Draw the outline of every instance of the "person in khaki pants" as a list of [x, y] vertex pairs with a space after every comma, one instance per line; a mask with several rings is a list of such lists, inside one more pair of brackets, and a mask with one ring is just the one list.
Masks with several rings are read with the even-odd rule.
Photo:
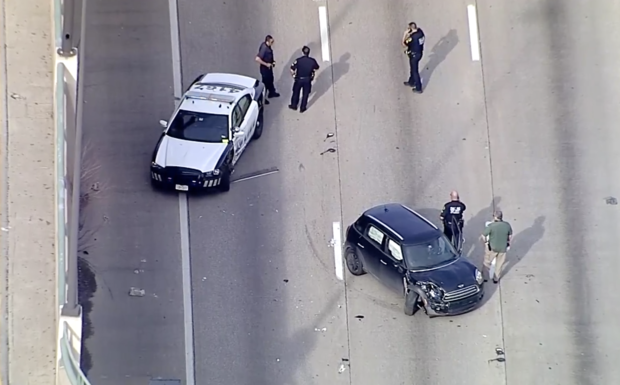
[[498, 283], [501, 275], [502, 268], [505, 262], [506, 257], [506, 253], [510, 245], [512, 237], [512, 230], [511, 225], [507, 222], [503, 221], [503, 213], [497, 209], [494, 214], [494, 221], [486, 227], [481, 237], [484, 243], [486, 244], [483, 271], [484, 281], [488, 282], [491, 265], [494, 259], [496, 260], [493, 281], [496, 285]]

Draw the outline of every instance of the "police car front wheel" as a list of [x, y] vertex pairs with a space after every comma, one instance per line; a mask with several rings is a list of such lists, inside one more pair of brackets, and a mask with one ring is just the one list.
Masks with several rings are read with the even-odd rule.
[[220, 189], [221, 191], [226, 192], [230, 190], [231, 178], [231, 170], [229, 169], [224, 172], [223, 173], [221, 178]]

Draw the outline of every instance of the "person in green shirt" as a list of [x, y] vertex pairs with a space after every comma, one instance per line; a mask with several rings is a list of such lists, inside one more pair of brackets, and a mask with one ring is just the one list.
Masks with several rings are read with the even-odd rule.
[[483, 270], [484, 282], [488, 281], [491, 266], [494, 259], [496, 260], [494, 273], [493, 282], [497, 284], [500, 278], [502, 269], [506, 258], [506, 253], [509, 248], [513, 233], [511, 226], [508, 222], [503, 221], [503, 213], [497, 209], [494, 213], [494, 221], [486, 227], [481, 237], [486, 246], [485, 251], [485, 255], [483, 263]]

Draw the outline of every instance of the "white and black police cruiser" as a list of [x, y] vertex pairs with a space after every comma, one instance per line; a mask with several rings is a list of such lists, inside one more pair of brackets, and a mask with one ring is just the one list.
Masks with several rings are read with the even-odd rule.
[[265, 100], [265, 89], [261, 82], [253, 78], [235, 74], [211, 73], [198, 76], [187, 90], [169, 122], [163, 120], [159, 122], [165, 129], [154, 150], [150, 168], [152, 181], [155, 186], [172, 188], [181, 191], [204, 189], [217, 189], [227, 192], [230, 188], [231, 176], [236, 164], [251, 140], [260, 138], [263, 131], [263, 108]]

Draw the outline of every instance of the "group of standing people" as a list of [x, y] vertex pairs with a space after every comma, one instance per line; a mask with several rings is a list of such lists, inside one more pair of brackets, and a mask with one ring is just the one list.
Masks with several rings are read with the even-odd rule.
[[[305, 45], [302, 49], [302, 56], [296, 59], [290, 66], [290, 72], [294, 80], [291, 101], [288, 107], [292, 110], [298, 110], [302, 113], [307, 110], [308, 99], [312, 89], [312, 81], [314, 80], [316, 72], [320, 67], [316, 60], [310, 56], [310, 48]], [[260, 46], [255, 61], [259, 63], [259, 68], [262, 80], [267, 91], [267, 99], [264, 103], [269, 104], [269, 98], [276, 98], [280, 96], [275, 87], [275, 80], [273, 70], [276, 63], [274, 58], [273, 49], [274, 39], [271, 35], [267, 35], [264, 41]]]
[[[502, 269], [506, 259], [506, 254], [509, 248], [513, 233], [510, 224], [503, 220], [503, 213], [499, 210], [495, 210], [492, 222], [488, 223], [481, 235], [481, 239], [485, 246], [485, 254], [483, 262], [483, 275], [485, 283], [492, 277], [494, 283], [498, 283], [501, 276]], [[463, 232], [463, 228], [464, 224], [463, 215], [467, 207], [461, 200], [457, 191], [450, 192], [450, 201], [445, 204], [440, 214], [440, 218], [444, 227], [444, 234], [460, 252], [461, 247], [464, 241]], [[493, 277], [489, 276], [491, 267], [495, 259], [495, 267]]]

